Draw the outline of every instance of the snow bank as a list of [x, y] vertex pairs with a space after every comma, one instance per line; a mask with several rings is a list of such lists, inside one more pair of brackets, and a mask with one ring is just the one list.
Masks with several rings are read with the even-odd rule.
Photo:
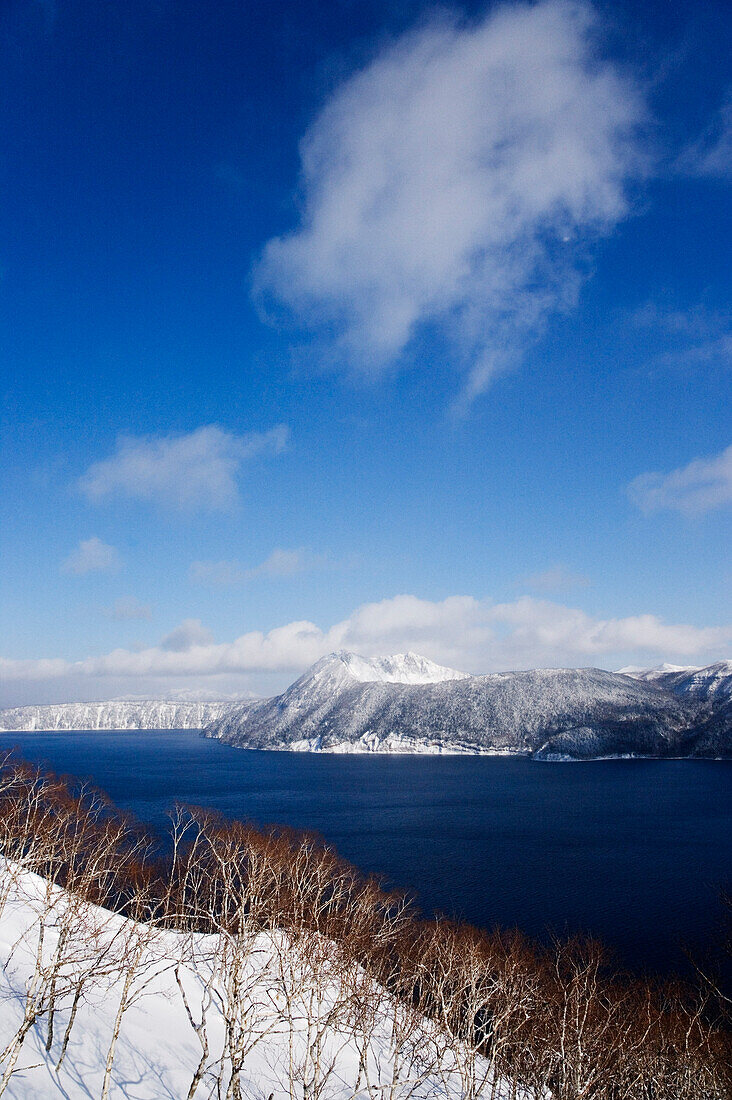
[[[215, 1073], [222, 1074], [224, 1094], [229, 1072], [225, 1048], [224, 1006], [231, 972], [212, 968], [215, 937], [158, 930], [150, 939], [144, 926], [88, 904], [75, 912], [75, 922], [85, 929], [86, 941], [66, 950], [67, 964], [59, 977], [52, 1047], [47, 1053], [48, 1011], [42, 1012], [26, 1038], [3, 1096], [17, 1100], [88, 1100], [102, 1095], [105, 1067], [121, 999], [126, 992], [131, 1002], [122, 1019], [111, 1072], [110, 1098], [133, 1100], [184, 1100], [202, 1057], [202, 1046], [191, 1024], [204, 1025], [208, 1052], [196, 1099], [216, 1095]], [[319, 1073], [320, 1095], [332, 1100], [386, 1096], [416, 1099], [460, 1097], [458, 1080], [445, 1051], [440, 1072], [426, 1073], [428, 1047], [443, 1049], [433, 1024], [422, 1020], [416, 1030], [407, 1010], [402, 1010], [354, 964], [346, 976], [334, 966], [335, 945], [312, 939], [305, 950], [295, 948], [283, 934], [258, 933], [246, 945], [245, 966], [236, 972], [241, 1049], [248, 1045], [241, 1076], [242, 1095], [287, 1099], [307, 1093], [306, 1083]], [[29, 997], [38, 996], [40, 972], [47, 984], [62, 928], [68, 927], [70, 896], [34, 875], [4, 865], [0, 869], [0, 1047], [7, 1047], [4, 1060], [0, 1058], [0, 1078], [8, 1063], [7, 1048], [22, 1021]], [[81, 996], [65, 1057], [57, 1070], [72, 1004], [71, 987], [95, 951], [99, 961]], [[353, 1009], [354, 1004], [368, 1005], [373, 1026], [364, 1032]], [[137, 953], [137, 964], [125, 990], [124, 968]], [[500, 1100], [503, 1089], [491, 1094]]]

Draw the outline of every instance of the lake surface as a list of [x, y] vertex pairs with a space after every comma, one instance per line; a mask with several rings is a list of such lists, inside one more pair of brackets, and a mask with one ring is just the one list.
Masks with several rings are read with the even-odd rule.
[[167, 808], [176, 800], [217, 808], [230, 817], [316, 830], [362, 869], [384, 874], [392, 884], [414, 891], [423, 909], [444, 911], [484, 926], [513, 926], [542, 937], [549, 931], [588, 931], [610, 944], [625, 964], [662, 970], [683, 965], [682, 942], [700, 951], [716, 929], [721, 911], [717, 900], [721, 886], [732, 889], [732, 761], [607, 761], [578, 764], [546, 764], [522, 758], [411, 756], [327, 755], [246, 751], [202, 738], [196, 731], [64, 732], [44, 734], [0, 733], [0, 748], [17, 746], [24, 758], [94, 781], [119, 805], [155, 826], [165, 826]]

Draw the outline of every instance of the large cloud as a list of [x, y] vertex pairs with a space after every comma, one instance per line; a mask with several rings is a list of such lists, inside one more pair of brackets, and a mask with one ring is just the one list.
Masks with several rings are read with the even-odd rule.
[[185, 434], [119, 438], [115, 452], [110, 458], [94, 463], [79, 480], [79, 489], [93, 502], [120, 496], [180, 509], [220, 510], [230, 507], [238, 498], [237, 479], [243, 463], [258, 454], [279, 452], [287, 445], [288, 429], [281, 425], [265, 432], [237, 435], [213, 424]]
[[700, 515], [706, 512], [732, 504], [732, 444], [719, 454], [708, 457], [694, 459], [687, 465], [667, 473], [651, 472], [640, 475], [627, 486], [630, 499], [645, 512], [664, 510], [676, 510], [688, 516]]
[[363, 370], [377, 370], [399, 359], [425, 324], [436, 324], [450, 337], [469, 372], [464, 399], [483, 391], [496, 373], [511, 365], [551, 311], [573, 300], [587, 240], [610, 230], [628, 212], [627, 185], [642, 169], [635, 133], [644, 113], [639, 94], [628, 77], [597, 55], [597, 19], [588, 4], [562, 0], [499, 7], [479, 23], [463, 25], [442, 19], [399, 39], [335, 91], [301, 143], [303, 208], [301, 222], [295, 232], [269, 241], [255, 274], [255, 293], [266, 306], [280, 301], [304, 324], [322, 332], [338, 362]]
[[664, 658], [715, 660], [732, 642], [732, 627], [702, 627], [686, 624], [667, 624], [652, 614], [610, 619], [597, 619], [579, 609], [526, 596], [509, 603], [497, 604], [467, 596], [454, 596], [435, 603], [407, 594], [363, 606], [325, 631], [310, 621], [295, 621], [266, 632], [251, 631], [230, 642], [216, 643], [198, 620], [188, 620], [158, 645], [137, 651], [118, 649], [105, 655], [72, 662], [61, 660], [0, 660], [0, 679], [6, 680], [6, 701], [14, 683], [31, 691], [35, 682], [39, 698], [54, 681], [56, 699], [63, 688], [67, 697], [104, 693], [110, 689], [132, 691], [149, 690], [154, 680], [158, 689], [182, 678], [196, 684], [203, 679], [232, 688], [273, 682], [278, 688], [324, 654], [344, 647], [368, 655], [413, 649], [433, 659], [472, 672], [539, 666], [636, 663], [651, 663]]

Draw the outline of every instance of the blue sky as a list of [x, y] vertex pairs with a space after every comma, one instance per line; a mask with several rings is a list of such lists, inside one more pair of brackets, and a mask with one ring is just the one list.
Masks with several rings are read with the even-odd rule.
[[276, 690], [325, 651], [342, 646], [370, 654], [412, 649], [473, 672], [540, 665], [699, 664], [731, 654], [729, 547], [732, 464], [730, 420], [729, 179], [732, 162], [730, 22], [726, 5], [539, 2], [535, 4], [240, 3], [128, 2], [7, 0], [0, 12], [0, 307], [3, 412], [2, 435], [0, 704], [198, 689], [215, 693]]

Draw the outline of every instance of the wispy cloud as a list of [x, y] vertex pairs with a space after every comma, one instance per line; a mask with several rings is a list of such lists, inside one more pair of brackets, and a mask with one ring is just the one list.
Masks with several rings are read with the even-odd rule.
[[260, 577], [287, 577], [307, 571], [322, 563], [323, 558], [311, 554], [303, 548], [291, 550], [279, 548], [275, 548], [266, 559], [249, 571], [249, 576], [253, 578]]
[[124, 436], [119, 439], [115, 453], [109, 458], [93, 464], [80, 479], [79, 488], [89, 500], [96, 502], [119, 496], [182, 510], [224, 510], [230, 508], [239, 497], [238, 479], [244, 462], [260, 454], [278, 454], [288, 442], [288, 429], [281, 424], [266, 432], [237, 435], [212, 424], [186, 434], [139, 437]]
[[86, 540], [81, 540], [77, 547], [61, 565], [61, 571], [68, 574], [81, 575], [96, 572], [118, 572], [123, 565], [118, 551], [115, 547], [105, 543], [96, 536]]
[[529, 575], [523, 578], [523, 583], [532, 590], [542, 592], [565, 592], [580, 587], [587, 587], [590, 583], [589, 578], [583, 575], [575, 573], [560, 564], [556, 564], [543, 571]]
[[218, 587], [233, 587], [246, 582], [246, 571], [238, 561], [206, 561], [198, 560], [191, 563], [188, 574], [191, 582]]
[[189, 568], [189, 579], [195, 582], [220, 587], [227, 587], [239, 585], [260, 577], [285, 578], [312, 571], [326, 566], [329, 560], [327, 555], [314, 553], [305, 548], [288, 549], [276, 548], [260, 563], [252, 567], [246, 567], [236, 561], [194, 561]]
[[143, 604], [134, 596], [119, 597], [112, 606], [102, 609], [105, 616], [115, 621], [140, 621], [152, 619], [152, 606], [148, 604]]
[[685, 149], [677, 160], [676, 168], [683, 174], [693, 176], [726, 179], [732, 176], [732, 90], [727, 96], [718, 114], [697, 140]]
[[598, 20], [590, 5], [573, 0], [499, 6], [481, 21], [463, 24], [444, 18], [397, 40], [335, 92], [301, 143], [303, 211], [299, 228], [268, 243], [255, 274], [254, 290], [265, 311], [280, 303], [301, 323], [322, 335], [324, 353], [349, 369], [376, 372], [399, 360], [426, 326], [436, 326], [450, 341], [467, 374], [464, 401], [486, 390], [495, 376], [513, 365], [552, 312], [574, 302], [590, 239], [610, 231], [628, 212], [627, 184], [642, 174], [644, 162], [635, 136], [645, 113], [639, 92], [628, 77], [598, 55]]
[[660, 343], [661, 350], [654, 353], [653, 362], [659, 366], [678, 368], [692, 368], [710, 366], [732, 367], [732, 325], [729, 314], [719, 311], [710, 311], [702, 305], [696, 305], [686, 309], [676, 309], [649, 302], [633, 312], [632, 321], [636, 328], [651, 331]]
[[687, 465], [667, 473], [651, 472], [642, 474], [633, 480], [628, 487], [628, 493], [632, 502], [646, 512], [673, 510], [689, 516], [699, 515], [732, 504], [732, 444], [717, 455], [695, 459]]
[[595, 618], [580, 609], [528, 596], [501, 605], [467, 596], [453, 596], [436, 603], [407, 594], [358, 607], [350, 616], [325, 630], [308, 621], [294, 621], [266, 632], [250, 631], [230, 642], [216, 643], [199, 620], [186, 620], [157, 646], [135, 651], [122, 649], [80, 661], [0, 659], [0, 680], [19, 682], [65, 681], [69, 693], [82, 682], [133, 682], [137, 691], [146, 679], [215, 678], [271, 673], [293, 675], [330, 651], [346, 648], [369, 656], [412, 649], [443, 663], [475, 673], [522, 667], [569, 665], [651, 663], [666, 659], [717, 659], [732, 642], [732, 626], [714, 627], [667, 623], [652, 613], [619, 618]]

